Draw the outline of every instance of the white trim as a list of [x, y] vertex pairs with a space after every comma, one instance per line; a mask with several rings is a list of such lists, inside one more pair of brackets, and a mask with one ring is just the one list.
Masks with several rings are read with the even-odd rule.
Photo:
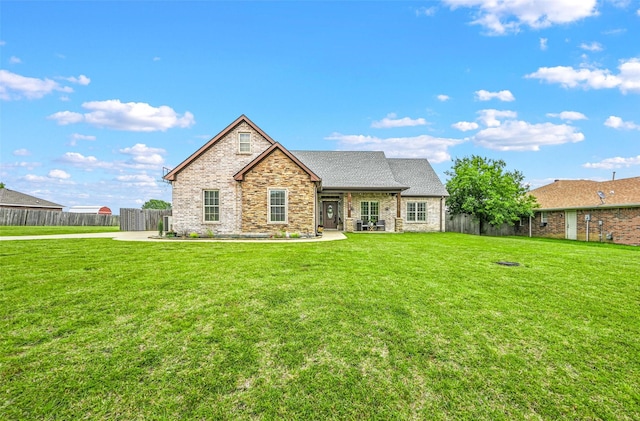
[[[267, 190], [267, 224], [277, 224], [281, 225], [288, 224], [288, 189], [280, 187], [268, 187]], [[284, 191], [284, 221], [271, 221], [271, 206], [272, 208], [271, 200], [271, 191]]]
[[[427, 201], [406, 201], [406, 223], [418, 223], [423, 224], [428, 221], [428, 210]], [[415, 219], [409, 219], [409, 204], [416, 204], [415, 211]], [[418, 219], [419, 210], [418, 209], [418, 204], [422, 204], [424, 207], [424, 219]]]
[[[251, 132], [238, 132], [238, 153], [241, 154], [251, 154], [252, 150], [252, 137]], [[249, 139], [248, 140], [249, 151], [242, 150], [242, 145], [246, 145], [247, 142], [243, 142], [242, 139], [243, 135], [248, 135]]]
[[[207, 188], [202, 190], [202, 196], [201, 194], [202, 202], [202, 224], [217, 224], [221, 223], [220, 219], [221, 219], [220, 205], [221, 201], [220, 196], [220, 189]], [[217, 192], [217, 196], [218, 202], [217, 206], [218, 212], [218, 220], [206, 220], [205, 216], [206, 214], [205, 196], [205, 192], [210, 192], [212, 191]], [[217, 205], [208, 205], [215, 208]]]

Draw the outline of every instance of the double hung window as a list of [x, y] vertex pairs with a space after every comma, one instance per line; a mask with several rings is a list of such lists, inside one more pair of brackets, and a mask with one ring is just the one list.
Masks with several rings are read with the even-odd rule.
[[251, 153], [251, 133], [244, 133], [242, 132], [238, 134], [238, 149], [239, 153]]
[[219, 222], [220, 218], [220, 211], [219, 190], [203, 190], [203, 205], [204, 222]]
[[426, 207], [426, 202], [407, 202], [407, 222], [426, 222], [426, 214], [427, 216]]
[[268, 222], [273, 223], [287, 223], [287, 191], [284, 189], [269, 189], [269, 211], [268, 213], [269, 217]]

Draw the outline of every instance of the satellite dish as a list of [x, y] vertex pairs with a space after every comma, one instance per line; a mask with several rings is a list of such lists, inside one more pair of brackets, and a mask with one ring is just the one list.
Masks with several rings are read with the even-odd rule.
[[603, 203], [605, 203], [605, 194], [601, 191], [597, 191], [597, 195], [598, 195], [602, 202]]

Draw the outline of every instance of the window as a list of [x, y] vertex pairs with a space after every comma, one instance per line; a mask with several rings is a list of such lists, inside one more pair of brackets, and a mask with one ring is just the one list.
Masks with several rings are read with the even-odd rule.
[[273, 223], [286, 223], [287, 219], [287, 194], [286, 190], [282, 189], [269, 189], [269, 217], [268, 222]]
[[249, 133], [240, 133], [238, 134], [238, 138], [239, 152], [242, 153], [251, 153], [251, 134]]
[[407, 202], [407, 221], [412, 222], [426, 222], [426, 202]]
[[543, 212], [545, 211], [541, 212], [541, 224], [547, 224], [548, 220], [547, 219], [547, 212]]
[[368, 224], [369, 222], [374, 223], [378, 222], [379, 216], [379, 202], [361, 202], [361, 217], [364, 224]]
[[219, 210], [219, 190], [203, 190], [204, 218], [204, 222], [219, 222], [220, 213]]

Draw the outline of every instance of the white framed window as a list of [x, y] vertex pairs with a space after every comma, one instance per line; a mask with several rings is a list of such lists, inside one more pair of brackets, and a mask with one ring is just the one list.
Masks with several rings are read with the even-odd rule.
[[206, 222], [220, 222], [220, 209], [219, 190], [203, 190], [203, 220]]
[[543, 211], [542, 213], [541, 211], [541, 224], [547, 224], [548, 220], [548, 217], [547, 212]]
[[287, 211], [287, 189], [280, 189], [275, 188], [271, 189], [268, 189], [268, 223], [287, 223], [288, 218]]
[[407, 202], [407, 222], [426, 222], [427, 210], [426, 202]]
[[362, 201], [361, 204], [361, 218], [364, 224], [374, 223], [374, 224], [378, 221], [379, 217], [379, 202], [369, 201]]
[[241, 132], [239, 133], [238, 134], [238, 149], [239, 153], [251, 153], [251, 133], [245, 132]]

